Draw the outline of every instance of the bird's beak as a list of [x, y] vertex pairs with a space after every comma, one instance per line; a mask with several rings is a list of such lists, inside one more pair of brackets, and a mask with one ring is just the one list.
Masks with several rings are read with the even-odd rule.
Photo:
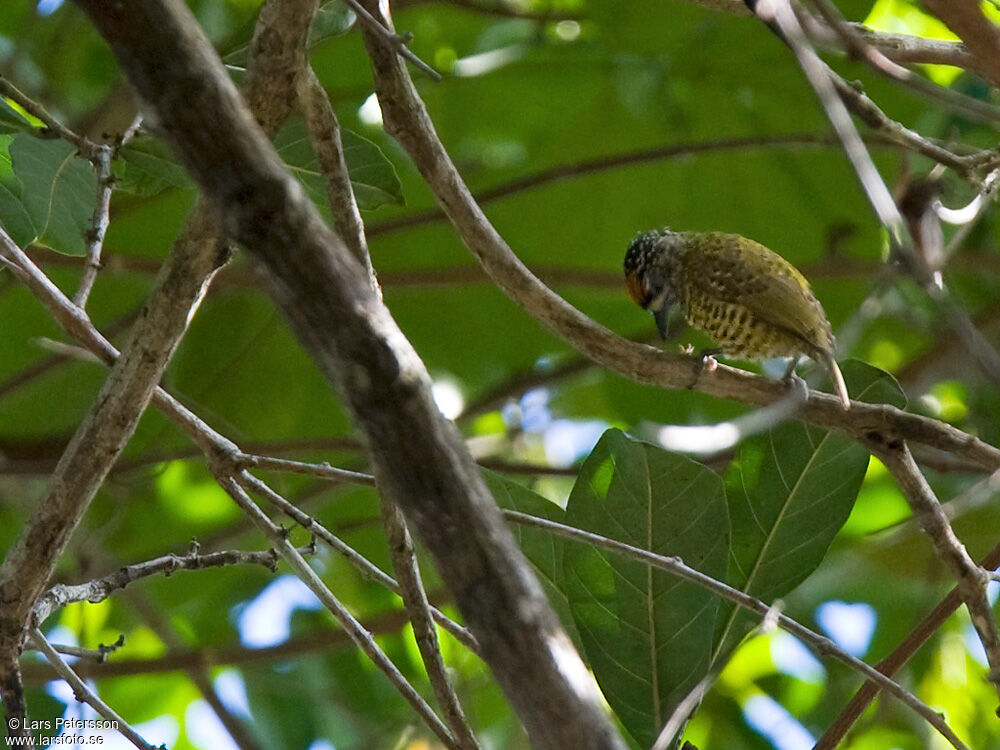
[[668, 304], [664, 304], [658, 309], [653, 312], [654, 319], [661, 339], [665, 340], [667, 339], [668, 319], [670, 307]]

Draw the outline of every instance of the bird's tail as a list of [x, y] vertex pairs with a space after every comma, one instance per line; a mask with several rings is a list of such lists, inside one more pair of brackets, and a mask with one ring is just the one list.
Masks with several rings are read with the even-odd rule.
[[830, 373], [836, 393], [839, 398], [844, 409], [847, 410], [850, 408], [850, 399], [843, 376], [832, 352], [823, 352], [823, 359]]

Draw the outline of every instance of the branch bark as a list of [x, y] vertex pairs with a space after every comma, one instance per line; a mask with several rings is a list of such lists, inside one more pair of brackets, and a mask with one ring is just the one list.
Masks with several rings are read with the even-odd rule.
[[868, 447], [872, 454], [879, 458], [895, 479], [921, 527], [931, 540], [938, 557], [951, 570], [957, 581], [957, 589], [966, 605], [973, 625], [984, 648], [990, 668], [989, 678], [1000, 692], [1000, 630], [987, 597], [986, 586], [990, 579], [990, 575], [970, 557], [965, 547], [953, 532], [946, 514], [913, 458], [905, 442], [885, 444], [874, 440], [869, 442]]
[[427, 545], [495, 674], [538, 748], [620, 748], [624, 746], [605, 715], [595, 685], [568, 640], [502, 519], [456, 430], [441, 415], [430, 396], [428, 373], [366, 280], [364, 272], [336, 235], [326, 228], [298, 185], [285, 171], [273, 148], [249, 117], [223, 67], [187, 9], [178, 0], [132, 2], [126, 15], [98, 0], [78, 1], [109, 42], [136, 89], [158, 116], [161, 127], [204, 193], [220, 207], [227, 231], [254, 255], [264, 268], [270, 292], [328, 379], [338, 385], [372, 449], [379, 487], [409, 515]]
[[[202, 201], [193, 212], [170, 254], [129, 338], [89, 412], [63, 454], [49, 482], [48, 489], [0, 569], [0, 679], [6, 679], [9, 666], [23, 648], [26, 631], [34, 626], [30, 614], [69, 538], [133, 432], [214, 273], [225, 261], [228, 253], [217, 232], [215, 211]], [[298, 52], [304, 61], [304, 42], [316, 0], [293, 0], [299, 4], [288, 13], [278, 12], [274, 27], [284, 29], [298, 24], [300, 31], [289, 35], [301, 48]], [[278, 66], [278, 72], [268, 69], [253, 82], [250, 95], [284, 70]], [[266, 59], [259, 54], [250, 61], [251, 67], [265, 67]], [[79, 306], [74, 311], [80, 325], [90, 323]], [[263, 100], [258, 114], [264, 118], [268, 100]], [[16, 248], [0, 247], [4, 255], [12, 254]], [[0, 232], [0, 242], [7, 244], [10, 238]]]
[[7, 662], [6, 655], [20, 653], [32, 610], [73, 530], [131, 435], [187, 325], [191, 311], [197, 304], [208, 280], [219, 264], [217, 244], [208, 213], [201, 212], [193, 219], [188, 232], [179, 239], [127, 343], [97, 397], [95, 404], [64, 452], [34, 513], [0, 568], [0, 650], [5, 656], [0, 668]]

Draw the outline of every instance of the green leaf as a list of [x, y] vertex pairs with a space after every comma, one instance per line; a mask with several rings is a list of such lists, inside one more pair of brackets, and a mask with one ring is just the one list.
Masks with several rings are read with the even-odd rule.
[[0, 181], [0, 224], [9, 236], [22, 248], [31, 242], [36, 236], [35, 228], [27, 211], [20, 199], [6, 184]]
[[[524, 486], [490, 470], [483, 469], [482, 474], [499, 508], [513, 510], [559, 523], [565, 523], [565, 513], [560, 507]], [[562, 564], [562, 539], [544, 530], [513, 523], [510, 528], [525, 555], [548, 581], [555, 584]]]
[[[580, 544], [566, 544], [562, 584], [589, 661], [606, 698], [630, 734], [643, 746], [650, 746], [679, 701], [696, 685], [708, 669], [718, 599], [704, 589], [625, 557]], [[567, 506], [566, 523], [663, 555], [677, 556], [701, 572], [720, 578], [725, 574], [729, 525], [722, 481], [716, 474], [695, 461], [634, 440], [615, 429], [606, 432], [583, 465]]]
[[[402, 189], [394, 167], [378, 146], [371, 141], [351, 131], [343, 129], [341, 134], [345, 157], [351, 181], [359, 207], [366, 210], [374, 209], [387, 204], [404, 204]], [[310, 145], [304, 122], [299, 118], [295, 118], [278, 133], [274, 142], [279, 154], [291, 171], [302, 183], [314, 202], [324, 206], [327, 202], [325, 180], [319, 168], [318, 161]]]
[[32, 127], [31, 123], [12, 107], [2, 98], [0, 98], [0, 133], [14, 133], [26, 130], [30, 130]]
[[[732, 535], [729, 584], [767, 603], [790, 592], [817, 568], [837, 533], [847, 520], [867, 470], [869, 454], [860, 444], [838, 433], [829, 432], [797, 422], [787, 422], [743, 443], [725, 476]], [[844, 375], [853, 399], [899, 404], [903, 395], [890, 375], [858, 361], [845, 362]], [[727, 603], [722, 606], [728, 615], [721, 619], [713, 659], [732, 650], [760, 618]]]
[[331, 0], [322, 4], [318, 9], [315, 17], [310, 28], [309, 45], [313, 46], [329, 39], [343, 35], [353, 27], [356, 19], [355, 13], [341, 0]]
[[112, 168], [117, 181], [117, 187], [125, 192], [146, 197], [155, 195], [168, 188], [192, 188], [193, 184], [184, 169], [176, 159], [168, 146], [160, 139], [140, 134], [121, 150], [119, 157], [114, 163]]
[[[545, 530], [510, 522], [509, 526], [522, 551], [538, 572], [543, 587], [562, 624], [578, 649], [583, 647], [576, 631], [565, 593], [559, 588], [563, 559], [565, 540]], [[566, 523], [565, 514], [562, 508], [524, 486], [483, 468], [482, 473], [489, 489], [499, 508], [513, 510], [560, 523]]]
[[96, 198], [96, 176], [87, 161], [77, 156], [75, 148], [62, 140], [38, 138], [26, 133], [19, 133], [9, 147], [13, 168], [22, 186], [21, 201], [31, 219], [35, 232], [34, 241], [67, 255], [84, 255], [86, 248], [85, 234], [89, 226]]

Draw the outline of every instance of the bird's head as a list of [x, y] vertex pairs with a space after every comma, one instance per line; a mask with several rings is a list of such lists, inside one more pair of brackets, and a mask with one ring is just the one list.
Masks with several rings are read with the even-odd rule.
[[628, 292], [630, 296], [639, 306], [653, 314], [661, 337], [666, 338], [667, 320], [670, 306], [674, 301], [674, 296], [670, 281], [670, 259], [683, 243], [682, 235], [664, 229], [646, 232], [638, 235], [630, 244], [626, 254], [623, 266]]

